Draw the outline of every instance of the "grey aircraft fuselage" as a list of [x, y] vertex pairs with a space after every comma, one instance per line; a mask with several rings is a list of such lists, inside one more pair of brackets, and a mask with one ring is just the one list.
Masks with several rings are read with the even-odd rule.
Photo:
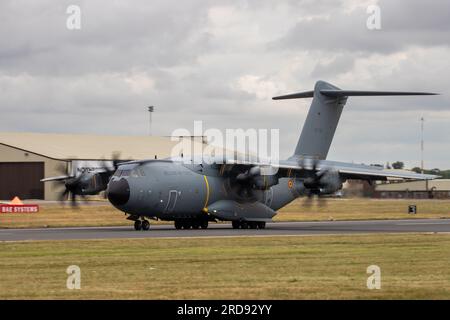
[[[131, 164], [121, 165], [109, 182], [107, 194], [110, 201], [115, 207], [124, 212], [133, 216], [156, 218], [163, 220], [173, 220], [189, 218], [202, 218], [208, 216], [208, 206], [222, 200], [231, 200], [244, 206], [252, 202], [260, 202], [275, 211], [302, 195], [303, 185], [300, 180], [291, 178], [280, 178], [277, 183], [266, 190], [258, 190], [252, 189], [248, 192], [245, 187], [236, 187], [232, 176], [223, 175], [223, 166], [215, 164], [187, 164], [182, 161], [174, 160], [160, 160], [139, 164]], [[217, 216], [209, 217], [224, 220], [239, 219], [243, 217], [235, 216], [230, 219]], [[268, 214], [267, 219], [272, 218], [275, 213]]]

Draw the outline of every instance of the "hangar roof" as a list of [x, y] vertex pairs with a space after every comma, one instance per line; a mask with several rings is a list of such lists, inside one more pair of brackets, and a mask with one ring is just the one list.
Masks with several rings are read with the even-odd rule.
[[[160, 158], [170, 157], [172, 148], [179, 142], [175, 138], [172, 142], [171, 137], [151, 136], [118, 136], [96, 135], [72, 134], [59, 134], [16, 132], [0, 133], [0, 144], [23, 150], [32, 153], [38, 154], [49, 158], [61, 160], [70, 160], [74, 159], [87, 160], [98, 160], [103, 159], [108, 160], [113, 158], [113, 153], [117, 152], [121, 160], [134, 159], [132, 160], [151, 159], [156, 155]], [[193, 139], [195, 144], [201, 145], [202, 137], [182, 137], [185, 139]]]
[[[376, 191], [426, 191], [426, 181], [406, 181], [408, 182], [385, 183], [379, 184], [375, 187]], [[428, 180], [428, 190], [432, 189], [436, 191], [450, 191], [450, 179], [438, 179], [434, 180]]]

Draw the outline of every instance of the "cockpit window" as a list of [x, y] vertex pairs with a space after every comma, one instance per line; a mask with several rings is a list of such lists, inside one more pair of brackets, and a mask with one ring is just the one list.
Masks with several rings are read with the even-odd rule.
[[117, 170], [114, 175], [116, 177], [128, 177], [130, 174], [131, 170]]
[[126, 177], [130, 176], [131, 170], [123, 170], [122, 169], [121, 174], [120, 176], [122, 177]]
[[131, 176], [134, 177], [144, 177], [145, 175], [145, 173], [143, 169], [139, 167], [134, 169], [131, 172]]

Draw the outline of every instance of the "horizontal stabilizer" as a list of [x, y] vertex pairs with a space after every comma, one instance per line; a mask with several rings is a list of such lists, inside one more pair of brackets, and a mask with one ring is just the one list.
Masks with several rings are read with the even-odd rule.
[[314, 91], [307, 91], [303, 92], [297, 93], [285, 95], [274, 97], [271, 99], [276, 100], [291, 99], [308, 98], [312, 98], [314, 94]]
[[[407, 92], [385, 91], [368, 91], [346, 90], [337, 90], [323, 89], [318, 92], [328, 97], [338, 98], [342, 97], [357, 96], [401, 96], [424, 95], [437, 95], [437, 93], [421, 92]], [[314, 91], [306, 91], [303, 92], [285, 95], [273, 97], [273, 100], [295, 99], [304, 98], [310, 98], [314, 96]]]
[[436, 93], [420, 92], [407, 92], [385, 91], [367, 91], [345, 90], [328, 90], [320, 90], [321, 94], [331, 97], [337, 97], [360, 96], [400, 96], [421, 95], [437, 95]]

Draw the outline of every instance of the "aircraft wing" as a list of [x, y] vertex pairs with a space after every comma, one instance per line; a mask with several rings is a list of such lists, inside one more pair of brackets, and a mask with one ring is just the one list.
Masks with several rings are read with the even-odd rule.
[[[306, 172], [328, 170], [337, 171], [343, 179], [370, 180], [375, 180], [382, 181], [390, 179], [428, 180], [439, 178], [437, 175], [423, 174], [419, 174], [411, 171], [391, 169], [385, 169], [381, 167], [357, 164], [333, 161], [323, 160], [304, 159], [300, 160], [284, 160], [277, 163], [271, 163], [267, 161], [258, 161], [257, 159], [249, 161], [245, 161], [232, 159], [222, 158], [224, 166], [240, 167], [242, 172], [248, 170], [253, 167], [259, 167], [261, 174], [266, 175], [276, 174], [280, 177], [287, 177], [295, 175], [300, 178], [309, 174]], [[148, 162], [170, 162], [175, 159], [164, 159], [158, 160], [148, 159], [150, 160], [132, 161], [120, 164], [118, 165], [133, 164], [140, 164]]]
[[74, 176], [64, 175], [60, 176], [58, 176], [46, 178], [40, 180], [41, 182], [56, 181], [61, 181], [71, 178], [75, 177]]
[[292, 176], [295, 172], [300, 178], [306, 171], [314, 171], [331, 170], [336, 171], [345, 179], [372, 180], [404, 179], [419, 180], [430, 180], [438, 178], [440, 177], [436, 175], [424, 174], [419, 174], [411, 171], [391, 169], [385, 169], [381, 167], [331, 161], [323, 160], [310, 160], [298, 161], [288, 160], [270, 164], [262, 162], [236, 162], [232, 160], [227, 161], [227, 164], [232, 164], [251, 167], [255, 166], [259, 166], [262, 168], [266, 168], [266, 172], [276, 172], [281, 177], [285, 177]]
[[338, 172], [347, 179], [377, 180], [398, 179], [423, 180], [431, 180], [440, 177], [436, 175], [424, 174], [420, 174], [410, 171], [404, 170], [386, 169], [380, 168], [381, 170], [370, 168], [353, 168], [337, 168]]

